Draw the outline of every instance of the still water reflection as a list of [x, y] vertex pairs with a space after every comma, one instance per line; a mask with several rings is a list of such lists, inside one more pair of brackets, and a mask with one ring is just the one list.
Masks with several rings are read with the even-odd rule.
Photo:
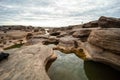
[[120, 80], [120, 72], [115, 70], [112, 68], [103, 64], [98, 63], [90, 61], [84, 61], [76, 56], [77, 55], [71, 54], [63, 54], [63, 53], [59, 51], [55, 51], [56, 54], [58, 54], [58, 58], [57, 59], [51, 66], [48, 71], [48, 75], [50, 76], [51, 80]]

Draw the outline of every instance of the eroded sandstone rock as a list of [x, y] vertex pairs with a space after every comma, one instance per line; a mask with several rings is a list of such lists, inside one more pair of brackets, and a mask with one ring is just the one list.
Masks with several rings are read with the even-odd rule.
[[98, 21], [96, 20], [97, 21], [92, 21], [88, 23], [83, 24], [83, 26], [81, 27], [86, 28], [94, 28], [98, 27]]
[[45, 45], [54, 44], [57, 45], [59, 42], [59, 40], [55, 38], [51, 38], [47, 39], [41, 42]]
[[56, 36], [60, 35], [60, 32], [53, 32], [49, 34], [52, 36]]
[[82, 42], [86, 41], [91, 31], [92, 30], [81, 30], [74, 32], [72, 35], [73, 37], [78, 38], [82, 41], [84, 41]]
[[82, 37], [88, 37], [91, 31], [92, 30], [82, 30], [78, 31], [77, 30], [74, 34], [73, 32], [73, 37], [79, 38]]
[[88, 39], [88, 43], [89, 41], [90, 43], [95, 45], [104, 49], [109, 50], [116, 53], [119, 53], [120, 56], [120, 47], [119, 49], [120, 45], [120, 29], [119, 28], [115, 28], [113, 29], [106, 29], [96, 30], [92, 31]]
[[[5, 51], [8, 52], [9, 52], [10, 56], [9, 56], [8, 60], [5, 60], [0, 63], [0, 79], [3, 80], [50, 80], [46, 72], [45, 67], [45, 66], [50, 59], [53, 54], [53, 50], [50, 48], [46, 46], [40, 44], [29, 46], [28, 46], [17, 49]], [[53, 56], [55, 57], [51, 59], [53, 59], [57, 56]]]
[[103, 28], [120, 28], [120, 18], [115, 18], [109, 17], [101, 16], [98, 21], [98, 25]]
[[120, 60], [119, 62], [120, 58], [120, 48], [119, 50], [120, 42], [120, 34], [119, 36], [120, 32], [120, 29], [118, 28], [114, 28], [110, 29], [109, 27], [109, 29], [93, 30], [90, 35], [88, 39], [88, 42], [83, 43], [81, 46], [84, 51], [85, 54], [87, 59], [90, 60], [88, 59], [95, 61], [101, 62], [109, 65], [113, 67], [118, 69], [119, 71], [120, 69]]
[[72, 49], [75, 49], [73, 48], [78, 47], [78, 45], [76, 41], [78, 39], [71, 37], [73, 36], [67, 36], [59, 39], [59, 43], [56, 48], [53, 49], [55, 49], [63, 51], [66, 53], [70, 53]]
[[101, 48], [91, 44], [87, 42], [86, 42], [82, 44], [82, 48], [84, 52], [85, 56], [86, 54], [86, 59], [89, 60], [91, 60], [99, 62], [112, 66], [112, 67], [118, 69], [116, 70], [120, 70], [120, 63], [119, 59], [120, 61], [120, 56], [114, 53], [107, 50], [105, 50]]

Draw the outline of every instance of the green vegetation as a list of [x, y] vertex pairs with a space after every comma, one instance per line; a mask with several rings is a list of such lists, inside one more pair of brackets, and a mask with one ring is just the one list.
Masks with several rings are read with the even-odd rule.
[[16, 44], [9, 47], [3, 49], [6, 50], [16, 48], [21, 48], [19, 47], [23, 46], [23, 44]]

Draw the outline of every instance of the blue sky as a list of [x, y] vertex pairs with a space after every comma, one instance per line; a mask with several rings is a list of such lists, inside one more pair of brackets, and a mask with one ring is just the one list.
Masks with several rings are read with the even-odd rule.
[[120, 16], [120, 0], [0, 0], [0, 25], [25, 25], [42, 26], [65, 26], [70, 25], [79, 24], [82, 22], [88, 22], [92, 20], [96, 20], [101, 16], [115, 17], [119, 18]]

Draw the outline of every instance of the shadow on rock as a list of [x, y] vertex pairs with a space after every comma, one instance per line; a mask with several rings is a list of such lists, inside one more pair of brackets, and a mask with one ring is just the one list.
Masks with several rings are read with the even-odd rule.
[[120, 72], [106, 65], [101, 63], [97, 63], [92, 61], [85, 61], [84, 64], [84, 69], [87, 76], [89, 80], [119, 80], [120, 79], [120, 75], [119, 77], [120, 73]]
[[7, 59], [9, 55], [8, 53], [1, 52], [0, 55], [0, 61]]

